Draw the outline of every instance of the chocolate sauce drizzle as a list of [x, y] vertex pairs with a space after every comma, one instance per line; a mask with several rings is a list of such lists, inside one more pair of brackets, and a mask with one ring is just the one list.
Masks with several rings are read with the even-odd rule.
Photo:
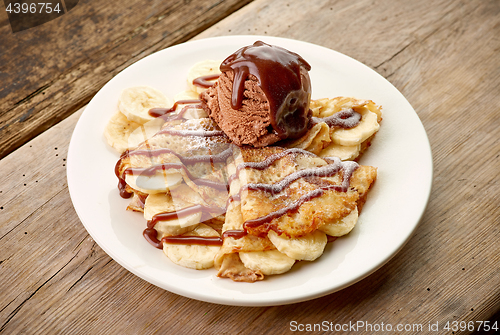
[[259, 170], [264, 170], [270, 166], [276, 161], [290, 154], [301, 154], [309, 156], [315, 156], [314, 154], [308, 151], [302, 149], [296, 148], [290, 148], [278, 153], [272, 155], [268, 157], [264, 160], [260, 162], [244, 162], [237, 165], [235, 174], [229, 176], [228, 180], [228, 184], [231, 185], [231, 182], [236, 179], [239, 178], [239, 174], [241, 170], [248, 168]]
[[311, 120], [313, 124], [322, 122], [326, 123], [330, 127], [332, 127], [348, 129], [356, 127], [360, 122], [361, 118], [361, 114], [357, 113], [352, 109], [344, 110], [340, 111], [328, 117], [318, 118], [320, 117], [312, 117]]
[[[184, 164], [180, 163], [162, 163], [164, 164], [159, 164], [146, 168], [135, 168], [131, 167], [124, 170], [123, 175], [133, 175], [152, 176], [156, 174], [160, 169], [165, 171], [169, 169], [183, 170], [191, 181], [197, 185], [211, 187], [220, 190], [227, 190], [228, 188], [227, 183], [223, 183], [206, 179], [199, 178], [197, 179], [193, 176]], [[120, 178], [124, 179], [123, 176]]]
[[231, 102], [231, 106], [235, 111], [242, 107], [245, 81], [252, 75], [256, 78], [268, 101], [270, 109], [270, 119], [272, 127], [280, 139], [297, 138], [303, 135], [307, 130], [309, 119], [309, 106], [311, 91], [310, 77], [301, 73], [301, 67], [308, 72], [312, 67], [300, 56], [283, 48], [267, 44], [261, 41], [257, 41], [253, 45], [244, 47], [240, 49], [225, 59], [219, 68], [223, 72], [230, 71], [234, 73]]
[[171, 236], [163, 237], [160, 242], [156, 239], [160, 246], [156, 246], [156, 241], [153, 245], [160, 249], [162, 249], [162, 243], [176, 244], [193, 245], [218, 246], [222, 246], [224, 238], [230, 237], [238, 239], [243, 237], [247, 235], [247, 232], [243, 230], [226, 230], [222, 235], [222, 237], [215, 237], [193, 236]]
[[247, 235], [248, 234], [245, 230], [241, 230], [237, 229], [238, 230], [226, 230], [222, 235], [223, 238], [227, 238], [229, 237], [237, 239], [241, 238]]
[[209, 246], [221, 246], [224, 240], [220, 237], [216, 237], [194, 236], [186, 236], [182, 235], [180, 236], [168, 236], [162, 238], [161, 242], [172, 244], [202, 245]]
[[211, 75], [207, 75], [196, 78], [192, 81], [193, 85], [203, 88], [208, 88], [214, 85], [214, 82], [211, 80], [215, 80], [219, 78], [220, 74], [209, 74]]
[[202, 212], [201, 223], [213, 217], [211, 214], [219, 212], [224, 209], [216, 207], [211, 207], [200, 205], [194, 205], [189, 207], [178, 210], [174, 212], [165, 212], [159, 213], [153, 216], [152, 219], [147, 221], [147, 228], [144, 230], [143, 235], [150, 244], [159, 249], [163, 249], [163, 243], [182, 244], [213, 245], [222, 245], [222, 239], [218, 237], [188, 236], [173, 236], [163, 237], [160, 242], [157, 238], [157, 230], [153, 227], [160, 221], [164, 221], [181, 218], [200, 212]]
[[201, 211], [202, 215], [201, 223], [213, 217], [211, 213], [215, 213], [219, 212], [223, 209], [217, 207], [213, 207], [205, 206], [197, 204], [195, 205], [171, 212], [164, 212], [156, 214], [152, 217], [152, 219], [147, 221], [147, 228], [153, 228], [160, 221], [165, 221], [174, 219], [183, 218]]
[[163, 249], [163, 242], [158, 240], [157, 237], [157, 233], [156, 229], [152, 228], [147, 228], [143, 231], [143, 235], [146, 240], [153, 246], [158, 249]]
[[133, 193], [127, 191], [126, 187], [127, 185], [124, 179], [123, 178], [119, 178], [118, 187], [120, 196], [125, 199], [127, 199], [133, 196]]
[[221, 136], [225, 136], [224, 132], [220, 130], [176, 130], [169, 128], [165, 128], [161, 130], [156, 134], [168, 134], [176, 136], [181, 136], [185, 137], [186, 136], [207, 137]]
[[[181, 119], [186, 112], [191, 108], [202, 108], [200, 99], [187, 99], [185, 100], [180, 100], [176, 101], [172, 107], [168, 108], [153, 108], [148, 111], [149, 115], [156, 118], [160, 117], [165, 118], [166, 121], [169, 121], [177, 119]], [[179, 113], [172, 116], [168, 115], [176, 111], [178, 105], [182, 105], [186, 104]]]
[[222, 239], [218, 237], [186, 236], [175, 236], [163, 237], [161, 241], [157, 239], [157, 230], [153, 227], [160, 221], [164, 221], [181, 218], [200, 212], [202, 213], [201, 222], [208, 220], [213, 217], [213, 213], [217, 213], [225, 209], [200, 205], [194, 205], [189, 207], [178, 210], [174, 212], [164, 212], [156, 214], [151, 218], [153, 219], [147, 221], [147, 228], [143, 231], [143, 235], [150, 244], [159, 249], [163, 249], [163, 243], [184, 244], [213, 245], [222, 245]]
[[[358, 167], [357, 163], [350, 162], [354, 164], [347, 164], [348, 162], [342, 164], [338, 163], [327, 165], [320, 167], [306, 169], [297, 171], [287, 176], [280, 181], [274, 184], [254, 183], [249, 183], [243, 186], [240, 190], [250, 190], [261, 191], [275, 195], [281, 193], [284, 189], [289, 187], [291, 183], [301, 178], [316, 177], [329, 177], [338, 173], [341, 168], [344, 169], [344, 173], [352, 174], [351, 170], [354, 171], [351, 167], [351, 165]], [[348, 180], [344, 179], [342, 185], [331, 185], [327, 186], [327, 189], [332, 189], [339, 192], [346, 192], [348, 188]]]
[[182, 163], [187, 164], [193, 164], [201, 162], [225, 162], [232, 154], [232, 148], [230, 145], [227, 149], [218, 154], [210, 155], [184, 156], [183, 156], [171, 149], [165, 148], [161, 148], [146, 150], [135, 150], [128, 153], [128, 156], [138, 155], [142, 155], [156, 157], [163, 154], [172, 154], [176, 156]]
[[146, 198], [147, 200], [148, 194], [138, 194], [139, 204], [139, 206], [143, 209], [144, 209]]
[[229, 206], [229, 204], [235, 201], [241, 201], [241, 198], [239, 193], [236, 193], [236, 194], [229, 196], [226, 202], [226, 203], [225, 207], [227, 211], [227, 209]]

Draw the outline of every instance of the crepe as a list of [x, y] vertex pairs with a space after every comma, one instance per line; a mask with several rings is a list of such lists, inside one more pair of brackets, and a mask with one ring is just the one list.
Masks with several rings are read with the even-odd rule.
[[[362, 207], [369, 189], [376, 179], [376, 168], [368, 166], [361, 166], [354, 162], [341, 162], [338, 158], [324, 159], [301, 149], [287, 149], [279, 147], [254, 148], [242, 147], [235, 151], [235, 164], [229, 166], [231, 187], [223, 233], [223, 244], [216, 256], [215, 263], [219, 277], [227, 277], [237, 281], [254, 281], [263, 279], [265, 275], [287, 272], [296, 260], [313, 260], [321, 256], [327, 241], [326, 233], [337, 233], [346, 234], [345, 225], [339, 230], [334, 228], [343, 224], [346, 218], [357, 220], [358, 208]], [[260, 262], [253, 262], [257, 256]], [[276, 253], [283, 253], [283, 258]]]
[[187, 184], [201, 199], [191, 200], [191, 204], [200, 201], [202, 205], [224, 208], [227, 197], [226, 159], [231, 155], [231, 146], [229, 140], [208, 117], [202, 119], [167, 121], [162, 127], [160, 131], [134, 149], [128, 150], [123, 154], [116, 167], [116, 174], [126, 185], [127, 192], [146, 194], [152, 194], [165, 193], [181, 184]]

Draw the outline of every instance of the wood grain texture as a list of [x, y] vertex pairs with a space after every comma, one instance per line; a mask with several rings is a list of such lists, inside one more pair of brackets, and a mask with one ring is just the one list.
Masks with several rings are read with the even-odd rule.
[[[285, 306], [254, 308], [222, 306], [190, 300], [162, 290], [134, 276], [109, 258], [88, 235], [78, 219], [69, 198], [64, 167], [70, 136], [79, 114], [72, 115], [0, 161], [0, 333], [11, 334], [65, 333], [70, 334], [123, 333], [284, 334], [290, 333], [290, 321], [311, 325], [325, 321], [341, 324], [363, 321], [373, 324], [420, 324], [487, 320], [500, 309], [500, 188], [498, 179], [500, 150], [498, 107], [500, 82], [500, 3], [496, 1], [350, 1], [315, 1], [306, 7], [298, 1], [256, 0], [195, 38], [232, 34], [263, 34], [295, 38], [329, 47], [362, 61], [390, 80], [407, 98], [416, 110], [429, 136], [434, 158], [434, 184], [428, 208], [415, 234], [400, 252], [382, 268], [365, 279], [339, 292], [307, 302]], [[414, 334], [427, 332], [409, 331], [401, 334]], [[439, 334], [453, 334], [442, 330]]]
[[156, 51], [187, 40], [252, 0], [241, 0], [128, 1], [125, 6], [116, 1], [88, 1], [79, 2], [73, 10], [59, 18], [38, 27], [13, 34], [7, 24], [0, 26], [0, 122], [0, 159], [45, 130], [67, 117], [90, 101], [91, 97], [108, 81], [127, 66]]

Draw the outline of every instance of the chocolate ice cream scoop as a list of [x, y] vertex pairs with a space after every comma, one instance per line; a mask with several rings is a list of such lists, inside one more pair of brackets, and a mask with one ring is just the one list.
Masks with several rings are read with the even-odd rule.
[[311, 92], [311, 87], [309, 75], [310, 65], [300, 56], [283, 48], [257, 41], [252, 45], [241, 48], [223, 61], [220, 68], [223, 73], [216, 84], [200, 96], [204, 106], [210, 116], [236, 145], [248, 144], [258, 147], [265, 146], [284, 139], [301, 137], [307, 130], [309, 121], [309, 107]]

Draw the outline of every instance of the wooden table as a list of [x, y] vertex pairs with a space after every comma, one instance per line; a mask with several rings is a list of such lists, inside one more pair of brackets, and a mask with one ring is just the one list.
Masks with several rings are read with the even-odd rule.
[[[499, 109], [500, 103], [500, 2], [495, 0], [381, 1], [316, 0], [308, 3], [296, 0], [205, 0], [177, 2], [165, 1], [83, 1], [65, 15], [41, 26], [12, 34], [5, 14], [0, 14], [0, 260], [0, 333], [10, 334], [99, 333], [145, 334], [158, 333], [266, 333], [279, 334], [293, 331], [291, 324], [320, 324], [324, 321], [345, 324], [363, 321], [373, 324], [422, 324], [425, 332], [429, 324], [440, 323], [440, 333], [452, 333], [441, 328], [447, 321], [474, 322], [489, 320], [500, 310], [500, 189], [497, 175], [500, 171]], [[156, 51], [191, 38], [238, 34], [255, 34], [287, 37], [314, 43], [342, 52], [370, 66], [394, 84], [413, 105], [429, 136], [434, 158], [434, 184], [428, 207], [421, 223], [408, 243], [391, 261], [369, 277], [341, 291], [312, 301], [284, 306], [255, 308], [222, 306], [196, 301], [164, 291], [133, 275], [112, 260], [90, 237], [79, 220], [70, 200], [66, 181], [65, 164], [70, 136], [82, 110], [95, 93], [121, 69]], [[472, 332], [457, 330], [454, 334]]]

